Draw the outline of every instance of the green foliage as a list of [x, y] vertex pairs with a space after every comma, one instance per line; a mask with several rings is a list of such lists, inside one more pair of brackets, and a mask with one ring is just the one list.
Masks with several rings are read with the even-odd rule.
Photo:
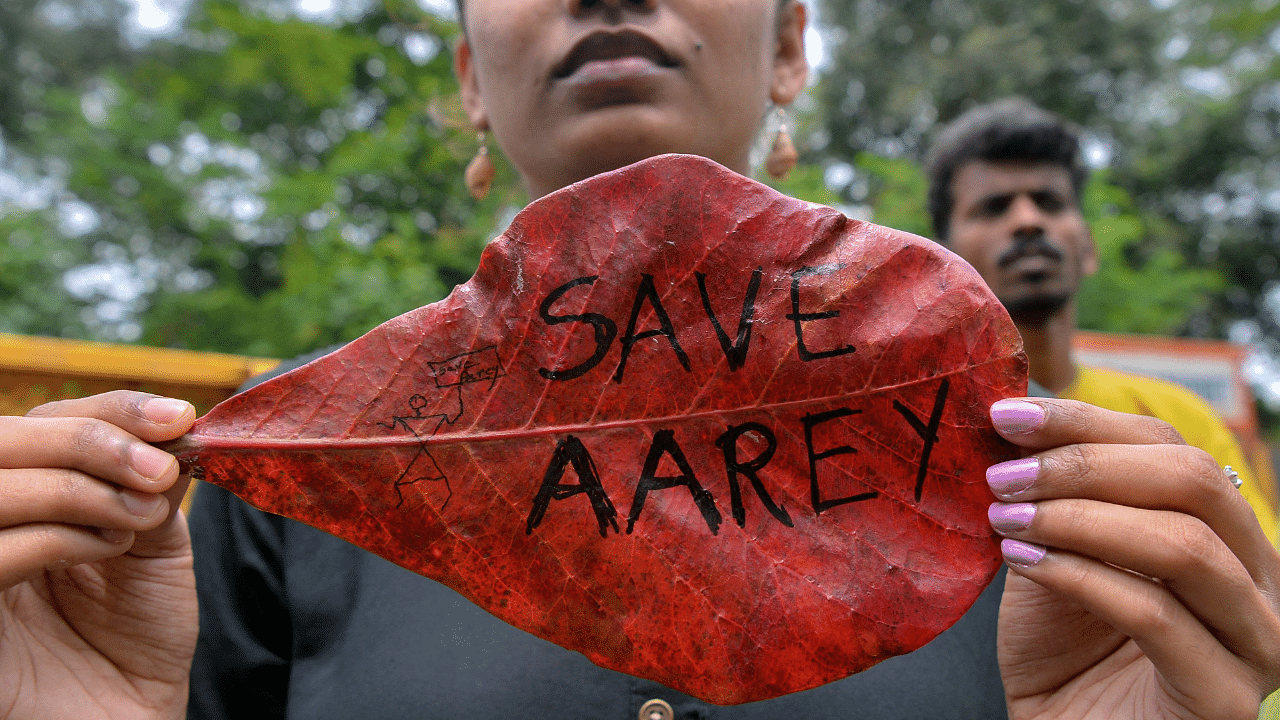
[[767, 184], [786, 195], [809, 202], [830, 206], [838, 204], [842, 199], [827, 186], [824, 180], [823, 169], [820, 165], [805, 163], [797, 166], [783, 179], [766, 179]]
[[[68, 88], [88, 89], [93, 83], [93, 68], [105, 64], [126, 64], [130, 55], [117, 30], [126, 7], [116, 0], [52, 4], [28, 0], [0, 0], [0, 187], [14, 188], [0, 195], [0, 323], [0, 331], [17, 332], [37, 327], [66, 328], [69, 333], [86, 332], [79, 305], [73, 303], [62, 280], [66, 271], [95, 260], [95, 246], [57, 233], [59, 209], [69, 209], [69, 205], [51, 206], [42, 199], [55, 193], [56, 183], [45, 182], [69, 172], [62, 156], [25, 153], [25, 148], [58, 138], [64, 131], [52, 118], [72, 106], [79, 115], [79, 96]], [[76, 23], [75, 36], [59, 29], [59, 24]]]
[[[438, 298], [469, 275], [496, 221], [525, 202], [512, 171], [501, 163], [493, 197], [476, 204], [462, 188], [461, 169], [476, 149], [456, 97], [448, 51], [458, 29], [402, 0], [375, 3], [361, 16], [323, 24], [260, 11], [265, 0], [196, 2], [181, 34], [141, 45], [126, 43], [118, 29], [127, 6], [118, 0], [0, 0], [0, 187], [47, 188], [0, 204], [0, 331], [144, 342], [167, 346], [285, 356], [354, 337], [381, 320]], [[817, 107], [794, 118], [805, 162], [777, 187], [799, 198], [838, 206], [869, 205], [877, 222], [928, 236], [918, 159], [936, 124], [975, 103], [1017, 92], [1082, 123], [1112, 155], [1110, 174], [1091, 185], [1086, 205], [1104, 266], [1081, 295], [1081, 320], [1088, 328], [1217, 334], [1233, 318], [1254, 318], [1263, 331], [1280, 341], [1280, 329], [1265, 300], [1280, 267], [1280, 69], [1273, 42], [1280, 6], [1120, 0], [1070, 2], [995, 0], [820, 0], [829, 61], [813, 94]], [[852, 169], [852, 181], [833, 190], [825, 185], [833, 170]]]
[[5, 298], [4, 311], [0, 313], [0, 332], [23, 332], [32, 326], [53, 320], [61, 327], [78, 327], [81, 323], [76, 308], [65, 302], [65, 292], [62, 288], [62, 275], [83, 260], [81, 249], [74, 241], [57, 236], [46, 237], [50, 219], [35, 213], [22, 213], [0, 217], [0, 236], [6, 238], [5, 246], [0, 255], [0, 298]]
[[[49, 3], [36, 0], [0, 0], [0, 128], [12, 143], [48, 130], [45, 101], [48, 88], [84, 87], [102, 66], [129, 62], [130, 52], [117, 30], [128, 7], [120, 0], [92, 0]], [[74, 33], [65, 29], [67, 25], [75, 25]]]
[[[99, 220], [77, 235], [58, 232], [59, 206], [31, 209], [7, 208], [0, 229], [39, 241], [11, 246], [0, 258], [0, 269], [15, 282], [0, 281], [0, 315], [11, 332], [132, 340], [166, 346], [285, 357], [358, 336], [383, 320], [437, 299], [470, 274], [502, 208], [521, 201], [518, 191], [498, 192], [482, 205], [468, 198], [460, 171], [476, 147], [459, 108], [449, 54], [457, 27], [421, 12], [406, 21], [380, 5], [353, 21], [324, 24], [260, 14], [251, 5], [227, 0], [208, 0], [195, 7], [182, 34], [104, 59], [82, 82], [41, 86], [43, 130], [24, 135], [2, 128], [12, 148], [38, 168], [55, 158], [66, 194]], [[509, 168], [500, 167], [499, 188], [516, 186]], [[74, 38], [86, 28], [72, 26], [62, 32]]]
[[1226, 284], [1221, 274], [1213, 269], [1192, 267], [1178, 249], [1159, 239], [1160, 230], [1168, 224], [1141, 213], [1129, 193], [1108, 181], [1106, 175], [1099, 173], [1086, 186], [1083, 204], [1097, 247], [1100, 271], [1085, 282], [1077, 298], [1079, 326], [1091, 330], [1144, 334], [1173, 334], [1180, 330], [1192, 314], [1205, 308], [1211, 294], [1223, 290]]
[[[1088, 302], [1109, 300], [1114, 310], [1087, 312], [1088, 322], [1112, 327], [1125, 307], [1138, 315], [1135, 326], [1177, 333], [1221, 336], [1234, 319], [1251, 318], [1280, 346], [1280, 325], [1265, 301], [1280, 253], [1280, 50], [1275, 44], [1280, 8], [1276, 3], [1207, 3], [1184, 0], [1154, 3], [1147, 0], [822, 0], [820, 14], [829, 26], [823, 36], [829, 60], [816, 90], [821, 129], [811, 153], [856, 169], [849, 185], [839, 189], [848, 202], [871, 204], [879, 221], [909, 225], [916, 219], [894, 189], [910, 183], [886, 178], [885, 161], [919, 162], [939, 121], [948, 121], [973, 105], [1018, 94], [1076, 121], [1088, 131], [1090, 149], [1101, 150], [1110, 172], [1108, 182], [1130, 194], [1128, 217], [1141, 217], [1142, 231], [1111, 221], [1123, 240], [1100, 228], [1106, 264], [1131, 269], [1136, 275], [1094, 281]], [[1203, 281], [1214, 270], [1223, 270], [1231, 283]], [[1131, 301], [1124, 293], [1136, 293], [1153, 299]]]
[[857, 154], [855, 166], [874, 180], [874, 187], [868, 193], [874, 212], [872, 219], [875, 223], [926, 237], [932, 237], [932, 229], [926, 206], [927, 182], [920, 167], [909, 160], [884, 158], [867, 152]]
[[151, 330], [163, 342], [162, 333], [198, 327], [200, 339], [210, 347], [232, 347], [243, 353], [273, 356], [290, 356], [349, 339], [351, 333], [359, 333], [407, 309], [441, 298], [446, 290], [415, 231], [407, 238], [393, 233], [384, 236], [359, 252], [335, 231], [318, 233], [305, 241], [287, 243], [280, 262], [283, 285], [256, 298], [233, 284], [217, 285], [189, 296], [166, 295], [152, 311], [169, 321]]

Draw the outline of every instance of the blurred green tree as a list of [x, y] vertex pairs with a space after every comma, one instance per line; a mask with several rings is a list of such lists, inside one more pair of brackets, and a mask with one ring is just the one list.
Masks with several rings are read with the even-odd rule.
[[[919, 161], [936, 125], [973, 105], [1016, 93], [1075, 120], [1087, 129], [1091, 160], [1106, 167], [1107, 204], [1120, 214], [1105, 224], [1092, 217], [1107, 267], [1082, 297], [1081, 324], [1099, 329], [1222, 336], [1234, 320], [1253, 319], [1275, 342], [1280, 332], [1274, 313], [1280, 232], [1280, 9], [1276, 3], [1200, 3], [1193, 0], [974, 0], [821, 0], [828, 60], [818, 87], [819, 130], [811, 134], [812, 156], [825, 164], [846, 202], [869, 204], [885, 224], [916, 222], [905, 209], [924, 198], [918, 189], [887, 180], [899, 160]], [[1133, 303], [1159, 297], [1139, 312]], [[919, 233], [927, 224], [906, 227]]]
[[78, 305], [70, 301], [61, 281], [64, 273], [93, 259], [90, 247], [58, 229], [59, 224], [72, 226], [84, 209], [62, 190], [62, 179], [69, 171], [69, 163], [62, 157], [41, 152], [51, 137], [64, 130], [56, 121], [67, 99], [55, 91], [61, 88], [77, 88], [86, 92], [93, 84], [97, 67], [126, 65], [132, 54], [118, 31], [126, 10], [118, 0], [70, 0], [55, 5], [28, 0], [0, 0], [0, 236], [6, 240], [0, 250], [0, 331], [21, 331], [39, 328], [56, 328], [73, 334], [84, 332]]
[[[499, 192], [480, 205], [467, 199], [458, 171], [475, 148], [459, 110], [447, 52], [457, 28], [404, 0], [347, 4], [356, 10], [325, 23], [297, 19], [280, 0], [206, 0], [196, 3], [179, 34], [135, 44], [119, 31], [126, 9], [119, 0], [0, 0], [0, 235], [0, 330], [284, 356], [352, 337], [385, 318], [433, 300], [470, 273], [483, 243], [524, 200], [508, 167], [500, 163]], [[1109, 267], [1086, 291], [1081, 316], [1087, 327], [1219, 335], [1231, 321], [1251, 317], [1264, 335], [1280, 337], [1272, 307], [1280, 307], [1280, 131], [1280, 6], [1129, 0], [1015, 3], [1011, 0], [821, 0], [827, 55], [811, 112], [794, 118], [811, 164], [776, 186], [799, 197], [851, 209], [868, 208], [877, 221], [922, 234], [930, 232], [921, 212], [923, 184], [914, 165], [936, 122], [975, 103], [1016, 92], [1074, 118], [1090, 130], [1090, 151], [1109, 168], [1092, 220]], [[1153, 298], [1150, 312], [1106, 312], [1121, 291]]]
[[[59, 168], [57, 197], [38, 208], [9, 207], [0, 219], [0, 230], [12, 238], [0, 269], [14, 285], [0, 284], [0, 330], [145, 342], [157, 345], [285, 357], [357, 336], [381, 321], [437, 299], [469, 275], [503, 208], [523, 202], [506, 166], [498, 191], [479, 207], [466, 193], [459, 170], [476, 147], [458, 108], [449, 50], [457, 27], [406, 3], [379, 4], [354, 18], [315, 23], [230, 0], [209, 0], [194, 7], [182, 32], [108, 57], [74, 81], [40, 85], [42, 126], [24, 134], [2, 129], [14, 154]], [[44, 30], [80, 39], [89, 25], [69, 23]]]

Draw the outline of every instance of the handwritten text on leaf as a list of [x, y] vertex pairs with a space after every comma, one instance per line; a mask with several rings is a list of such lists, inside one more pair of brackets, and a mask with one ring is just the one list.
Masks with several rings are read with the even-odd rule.
[[188, 468], [262, 508], [297, 518], [451, 586], [502, 619], [620, 671], [647, 677], [717, 703], [740, 703], [815, 687], [922, 645], [960, 617], [995, 573], [999, 560], [986, 518], [985, 467], [1014, 455], [985, 419], [991, 401], [1025, 392], [1025, 362], [1017, 333], [994, 297], [968, 266], [929, 241], [849, 219], [832, 209], [795, 201], [698, 157], [664, 156], [572, 186], [531, 204], [487, 250], [474, 277], [445, 300], [394, 319], [334, 353], [215, 407], [179, 445]]

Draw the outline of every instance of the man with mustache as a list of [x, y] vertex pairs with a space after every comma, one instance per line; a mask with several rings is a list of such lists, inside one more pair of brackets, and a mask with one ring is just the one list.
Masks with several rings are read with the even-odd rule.
[[1073, 358], [1072, 340], [1076, 327], [1075, 296], [1083, 280], [1098, 269], [1097, 250], [1081, 209], [1081, 193], [1089, 172], [1082, 161], [1078, 130], [1067, 121], [1024, 100], [1012, 98], [973, 108], [941, 130], [925, 162], [929, 186], [928, 204], [936, 239], [973, 265], [1007, 309], [1023, 337], [1032, 379], [1061, 398], [1075, 399], [1112, 410], [1156, 417], [1172, 424], [1190, 444], [1208, 451], [1220, 464], [1233, 466], [1245, 483], [1240, 487], [1273, 544], [1277, 542], [1277, 521], [1236, 440], [1210, 406], [1189, 390], [1165, 381], [1080, 365]]

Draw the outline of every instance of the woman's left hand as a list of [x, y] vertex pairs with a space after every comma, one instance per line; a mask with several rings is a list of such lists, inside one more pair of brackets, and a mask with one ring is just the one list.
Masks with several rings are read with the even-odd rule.
[[1071, 401], [1034, 399], [998, 401], [991, 412], [997, 431], [1029, 453], [1026, 458], [994, 466], [987, 476], [1000, 502], [992, 506], [992, 525], [1007, 538], [1001, 545], [1010, 570], [1001, 606], [998, 649], [1011, 718], [1256, 718], [1260, 701], [1280, 685], [1280, 554], [1269, 544], [1249, 506], [1209, 454], [1186, 445], [1169, 424], [1152, 418], [1122, 414]]

